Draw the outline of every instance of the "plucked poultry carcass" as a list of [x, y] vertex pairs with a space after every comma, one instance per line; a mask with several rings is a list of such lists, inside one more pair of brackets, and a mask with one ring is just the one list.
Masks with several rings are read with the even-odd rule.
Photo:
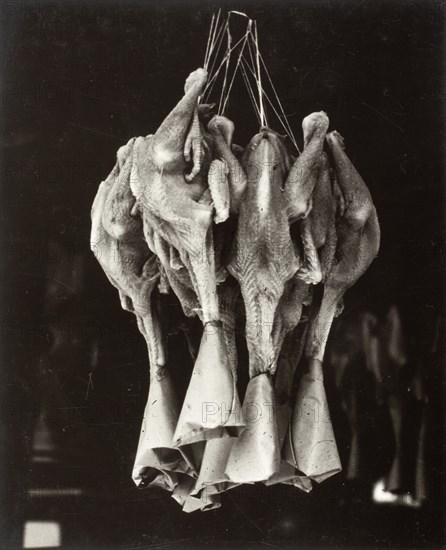
[[[322, 365], [325, 349], [331, 326], [344, 294], [362, 275], [376, 256], [379, 248], [380, 232], [375, 208], [367, 187], [345, 153], [343, 141], [339, 134], [335, 131], [327, 135], [326, 140], [335, 178], [342, 193], [343, 201], [339, 201], [338, 218], [336, 224], [337, 241], [335, 254], [331, 268], [324, 279], [322, 299], [318, 308], [314, 306], [309, 325], [305, 355], [308, 365], [307, 373], [302, 378], [290, 427], [290, 434], [287, 439], [288, 445], [284, 452], [288, 461], [317, 481], [323, 480], [341, 467], [330, 419], [323, 383], [323, 374]], [[309, 405], [313, 408], [313, 415], [302, 414], [302, 408]]]
[[99, 187], [92, 209], [91, 247], [102, 268], [112, 284], [118, 289], [123, 308], [135, 314], [138, 326], [147, 343], [150, 365], [150, 388], [133, 475], [137, 484], [154, 484], [172, 491], [176, 487], [178, 473], [191, 474], [192, 466], [185, 453], [174, 448], [172, 442], [173, 433], [179, 416], [179, 404], [176, 398], [167, 362], [164, 337], [162, 333], [158, 298], [156, 288], [159, 278], [157, 259], [149, 249], [143, 235], [141, 219], [132, 213], [135, 201], [130, 189], [130, 177], [134, 139], [127, 144], [118, 151], [116, 165], [108, 177]]
[[[380, 234], [376, 213], [368, 189], [346, 155], [342, 139], [336, 131], [328, 134], [329, 120], [325, 112], [310, 113], [302, 122], [304, 149], [294, 160], [282, 137], [264, 123], [242, 152], [233, 143], [234, 123], [221, 113], [212, 117], [210, 104], [201, 103], [209, 77], [205, 69], [196, 69], [186, 79], [183, 96], [153, 135], [135, 138], [118, 151], [118, 162], [107, 180], [99, 188], [92, 210], [92, 248], [111, 283], [119, 290], [122, 307], [134, 313], [141, 333], [146, 337], [150, 363], [150, 389], [133, 474], [138, 486], [157, 485], [169, 490], [185, 511], [212, 509], [219, 506], [220, 493], [243, 483], [289, 483], [307, 492], [317, 483], [341, 469], [323, 382], [322, 361], [332, 321], [341, 309], [343, 293], [362, 275], [378, 252]], [[182, 405], [176, 401], [161, 322], [160, 293], [174, 292], [186, 317], [198, 317], [204, 327], [198, 351], [191, 345], [194, 367]], [[244, 337], [250, 364], [239, 359], [235, 339], [240, 307], [245, 309]], [[241, 408], [236, 384], [239, 375], [250, 374]], [[261, 100], [260, 69], [257, 65], [257, 83]]]
[[[323, 149], [324, 141], [329, 122], [327, 115], [323, 112], [309, 114], [303, 121], [304, 149], [302, 153], [294, 162], [284, 187], [288, 215], [291, 222], [291, 232], [296, 248], [303, 257], [302, 265], [285, 288], [276, 316], [275, 325], [275, 344], [281, 351], [281, 361], [276, 375], [275, 386], [281, 399], [279, 420], [278, 424], [281, 442], [286, 450], [290, 442], [284, 440], [287, 433], [293, 407], [289, 401], [292, 397], [291, 388], [294, 374], [298, 369], [298, 377], [302, 368], [297, 369], [305, 344], [307, 332], [307, 322], [304, 329], [295, 328], [302, 319], [303, 310], [309, 308], [312, 304], [313, 286], [319, 283], [327, 270], [334, 253], [336, 235], [334, 225], [335, 206], [333, 198], [327, 157]], [[307, 491], [311, 490], [311, 480], [304, 468], [297, 468], [296, 462], [288, 461], [286, 451], [283, 455], [280, 470], [269, 482], [291, 483]], [[306, 390], [302, 383], [298, 393], [300, 400], [299, 413], [315, 416], [314, 405], [308, 397], [300, 398]], [[311, 441], [303, 440], [299, 446], [307, 450]], [[309, 406], [305, 412], [302, 403]], [[312, 434], [307, 434], [308, 440], [312, 438]], [[324, 470], [323, 462], [318, 465]]]
[[[198, 109], [198, 99], [203, 90], [207, 77], [206, 70], [198, 69], [187, 78], [185, 85], [185, 95], [166, 118], [154, 135], [136, 140], [131, 185], [145, 224], [153, 231], [155, 240], [165, 242], [177, 252], [178, 259], [185, 268], [184, 275], [189, 276], [196, 295], [204, 330], [199, 352], [175, 433], [175, 445], [179, 446], [198, 442], [227, 433], [238, 434], [244, 423], [231, 415], [226, 419], [217, 414], [203, 423], [203, 408], [207, 403], [225, 406], [234, 411], [239, 409], [233, 376], [227, 356], [219, 310], [212, 227], [214, 202], [218, 216], [222, 216], [221, 207], [225, 202], [222, 188], [208, 185], [208, 176], [212, 159], [212, 136], [203, 127], [199, 120]], [[174, 268], [163, 253], [161, 260], [168, 278]], [[188, 158], [193, 158], [193, 165], [189, 173]], [[179, 280], [173, 280], [170, 284], [174, 289]], [[157, 246], [153, 252], [157, 253], [162, 246]]]
[[243, 408], [247, 428], [233, 445], [226, 469], [227, 476], [233, 481], [242, 482], [265, 481], [277, 472], [280, 461], [280, 451], [275, 416], [276, 402], [271, 378], [275, 372], [279, 350], [273, 345], [273, 337], [275, 314], [286, 283], [293, 277], [300, 265], [290, 236], [289, 225], [282, 189], [290, 164], [290, 158], [282, 139], [276, 132], [265, 127], [251, 140], [242, 159], [242, 163], [248, 179], [246, 192], [239, 211], [238, 226], [228, 266], [228, 270], [239, 283], [246, 311], [246, 339], [249, 355], [249, 367], [250, 381], [247, 388]]

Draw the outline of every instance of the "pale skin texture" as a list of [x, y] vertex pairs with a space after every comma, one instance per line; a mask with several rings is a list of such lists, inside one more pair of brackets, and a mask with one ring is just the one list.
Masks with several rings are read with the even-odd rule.
[[129, 171], [131, 146], [127, 145], [118, 151], [118, 162], [107, 180], [101, 183], [92, 207], [92, 225], [91, 240], [94, 253], [111, 283], [118, 289], [123, 308], [134, 313], [137, 319], [138, 326], [147, 343], [151, 366], [154, 371], [165, 366], [166, 360], [160, 322], [152, 297], [152, 293], [159, 279], [159, 274], [155, 256], [151, 253], [144, 238], [141, 219], [130, 214], [135, 201], [129, 186]]
[[304, 148], [302, 152], [296, 160], [290, 170], [286, 181], [284, 190], [286, 199], [287, 211], [290, 222], [306, 218], [311, 210], [312, 202], [311, 202], [313, 191], [318, 179], [321, 162], [321, 156], [325, 138], [329, 123], [327, 115], [323, 112], [309, 114], [303, 121], [302, 126], [304, 137]]
[[298, 199], [296, 207], [289, 206], [288, 213], [300, 211], [299, 241], [294, 244], [302, 248], [303, 264], [292, 279], [286, 285], [276, 313], [273, 337], [275, 347], [280, 350], [286, 334], [298, 324], [301, 318], [303, 304], [308, 305], [311, 300], [311, 286], [319, 283], [330, 268], [336, 245], [335, 211], [336, 207], [333, 195], [329, 163], [326, 153], [322, 150], [328, 119], [324, 113], [313, 113], [305, 118], [302, 125], [304, 132], [304, 150], [300, 159], [295, 160], [286, 182], [284, 194], [287, 201]]
[[[378, 246], [374, 241], [374, 234], [379, 230], [373, 205], [366, 186], [344, 153], [342, 139], [336, 132], [329, 134], [326, 140], [330, 152], [331, 172], [327, 155], [322, 149], [328, 123], [325, 113], [314, 113], [303, 120], [305, 149], [289, 171], [290, 158], [277, 148], [278, 136], [271, 131], [268, 142], [276, 140], [276, 147], [263, 147], [261, 159], [258, 152], [262, 137], [255, 136], [244, 155], [244, 166], [261, 185], [251, 185], [251, 191], [245, 196], [247, 182], [245, 172], [232, 151], [233, 123], [224, 117], [213, 117], [208, 126], [209, 133], [203, 134], [199, 123], [197, 101], [207, 78], [206, 72], [198, 68], [186, 80], [184, 97], [166, 118], [155, 135], [129, 158], [132, 147], [126, 146], [119, 151], [116, 171], [121, 173], [104, 198], [102, 225], [107, 238], [121, 242], [119, 266], [125, 261], [129, 266], [126, 275], [130, 285], [135, 267], [148, 252], [141, 230], [141, 221], [131, 214], [139, 211], [131, 191], [123, 185], [130, 169], [131, 161], [137, 161], [145, 151], [140, 171], [149, 178], [140, 178], [149, 185], [131, 182], [140, 193], [138, 202], [144, 218], [145, 236], [151, 250], [158, 255], [164, 268], [163, 273], [179, 293], [190, 296], [186, 309], [190, 313], [202, 305], [200, 316], [204, 322], [219, 319], [212, 238], [209, 229], [212, 221], [211, 210], [215, 208], [215, 222], [224, 221], [231, 212], [235, 214], [242, 208], [235, 251], [230, 268], [247, 294], [249, 286], [258, 290], [255, 306], [251, 316], [254, 326], [261, 317], [262, 334], [251, 338], [261, 342], [263, 360], [273, 362], [274, 353], [270, 350], [283, 340], [283, 330], [274, 327], [278, 322], [289, 330], [301, 316], [284, 306], [279, 319], [275, 313], [281, 295], [299, 311], [308, 292], [306, 285], [319, 283], [324, 273], [326, 281], [323, 305], [311, 324], [317, 327], [310, 333], [319, 344], [311, 343], [311, 349], [322, 348], [343, 293], [368, 267], [368, 251]], [[279, 223], [281, 196], [276, 190], [283, 185], [270, 170], [258, 170], [265, 164], [274, 164], [278, 157], [283, 179], [288, 175], [283, 191], [289, 220], [302, 219], [301, 228], [304, 262], [300, 269], [295, 269], [297, 281], [285, 288], [289, 276], [276, 278], [280, 270], [273, 260], [275, 251], [281, 244], [272, 241], [285, 238], [292, 265], [297, 261], [283, 220]], [[193, 184], [187, 183], [185, 155], [195, 160], [192, 172], [198, 176], [208, 147], [216, 157], [213, 162], [219, 167], [218, 180], [211, 174], [209, 190], [200, 176]], [[252, 252], [252, 246], [245, 246], [242, 242], [258, 244], [257, 254], [271, 256], [266, 263], [254, 258], [256, 284], [247, 283], [240, 270]], [[123, 305], [129, 308], [129, 293], [122, 292]], [[257, 225], [258, 235], [250, 235], [250, 224]], [[169, 185], [182, 192], [169, 196]], [[189, 232], [195, 224], [206, 232]], [[195, 247], [198, 236], [204, 238], [200, 247]], [[127, 255], [124, 261], [124, 244], [129, 242]], [[159, 178], [159, 170], [166, 175], [167, 182]], [[335, 203], [339, 219], [334, 225]], [[116, 279], [107, 266], [111, 280], [116, 284]], [[333, 267], [335, 251], [337, 260]]]
[[[286, 199], [288, 216], [291, 223], [300, 219], [304, 260], [304, 264], [298, 274], [299, 279], [308, 284], [318, 284], [322, 279], [322, 271], [317, 252], [318, 244], [321, 245], [322, 235], [317, 222], [321, 218], [316, 213], [311, 220], [308, 215], [312, 212], [313, 200], [313, 195], [317, 194], [315, 198], [320, 199], [319, 189], [324, 187], [323, 180], [319, 181], [323, 162], [323, 145], [329, 122], [327, 115], [323, 112], [309, 114], [303, 121], [302, 125], [304, 140], [304, 149], [292, 166], [285, 184], [284, 192]], [[322, 201], [318, 200], [317, 204], [318, 210]], [[314, 193], [316, 186], [319, 190]]]
[[[207, 79], [206, 71], [198, 69], [186, 79], [184, 95], [154, 135], [132, 140], [118, 151], [116, 167], [99, 188], [92, 210], [92, 234], [93, 250], [111, 283], [119, 290], [122, 306], [136, 315], [139, 329], [146, 339], [153, 374], [160, 381], [166, 373], [166, 358], [156, 286], [162, 292], [174, 291], [187, 316], [198, 315], [208, 331], [204, 336], [215, 336], [200, 352], [188, 392], [192, 397], [183, 405], [184, 426], [179, 430], [178, 439], [190, 437], [187, 430], [200, 425], [201, 417], [187, 416], [190, 405], [202, 400], [213, 380], [219, 381], [211, 390], [211, 400], [223, 393], [228, 404], [236, 398], [237, 352], [235, 341], [236, 310], [243, 298], [246, 314], [246, 337], [249, 353], [249, 371], [251, 378], [264, 373], [274, 375], [281, 355], [275, 386], [281, 403], [288, 399], [295, 369], [301, 353], [305, 354], [312, 373], [319, 377], [327, 339], [334, 316], [338, 313], [343, 294], [362, 275], [376, 255], [379, 247], [379, 225], [368, 189], [344, 152], [343, 140], [335, 131], [327, 135], [328, 119], [325, 113], [313, 113], [303, 120], [304, 150], [294, 161], [276, 132], [263, 127], [244, 150], [241, 162], [233, 152], [233, 122], [222, 116], [211, 117], [208, 108], [197, 104]], [[317, 302], [311, 286], [323, 281], [321, 302]], [[311, 304], [310, 320], [300, 325], [303, 307]], [[233, 246], [225, 240], [235, 232]], [[198, 452], [202, 453], [202, 442], [196, 439]], [[206, 385], [199, 382], [205, 374]], [[264, 375], [256, 381], [270, 379]]]
[[237, 231], [233, 245], [228, 270], [239, 282], [246, 310], [246, 337], [249, 353], [249, 368], [251, 377], [264, 372], [272, 372], [276, 365], [277, 353], [273, 340], [275, 314], [286, 283], [294, 274], [300, 266], [289, 232], [289, 223], [285, 208], [282, 186], [289, 169], [290, 159], [281, 139], [275, 132], [265, 129], [255, 136], [245, 150], [242, 161], [248, 180], [246, 191], [240, 207]]
[[[232, 139], [227, 130], [231, 123], [221, 118], [213, 128], [215, 137], [202, 128], [198, 115], [198, 98], [206, 81], [206, 72], [198, 69], [187, 79], [185, 94], [154, 135], [132, 141], [128, 156], [131, 168], [126, 167], [126, 181], [130, 181], [130, 187], [123, 193], [114, 193], [115, 199], [109, 200], [99, 219], [118, 225], [119, 231], [113, 226], [120, 239], [129, 244], [129, 230], [137, 231], [138, 239], [142, 240], [156, 276], [151, 281], [151, 291], [160, 280], [159, 271], [162, 271], [162, 289], [167, 292], [166, 285], [173, 289], [180, 300], [186, 315], [198, 314], [204, 325], [211, 325], [213, 339], [208, 339], [209, 333], [205, 333], [188, 391], [194, 400], [198, 392], [203, 399], [214, 399], [212, 383], [209, 396], [208, 386], [201, 388], [201, 378], [206, 375], [213, 377], [215, 372], [219, 373], [217, 386], [229, 404], [235, 397], [234, 385], [236, 362], [236, 352], [234, 340], [234, 310], [238, 288], [222, 283], [217, 297], [217, 286], [212, 223], [223, 207], [230, 211], [230, 199], [236, 180], [232, 170], [240, 164], [225, 144]], [[114, 275], [113, 281], [129, 299], [122, 305], [134, 311], [136, 298], [140, 300], [145, 316], [137, 316], [139, 329], [152, 338], [148, 343], [151, 364], [159, 374], [165, 358], [161, 357], [162, 339], [157, 330], [158, 312], [149, 293], [132, 292], [134, 276], [124, 263], [132, 258], [133, 249], [118, 248], [118, 270], [108, 258], [103, 263], [104, 270]], [[185, 436], [190, 437], [189, 430], [200, 425], [201, 417], [188, 413], [190, 403], [186, 399], [178, 421], [178, 442]], [[208, 187], [208, 170], [212, 158], [226, 165], [228, 176], [219, 187]], [[222, 136], [226, 143], [213, 145]], [[140, 256], [133, 263], [140, 269]], [[186, 162], [188, 157], [194, 160], [192, 167]], [[212, 349], [217, 342], [220, 347], [213, 354]], [[95, 223], [96, 215], [93, 224], [97, 233], [101, 228]], [[223, 305], [220, 316], [218, 297]], [[151, 322], [151, 331], [145, 325], [145, 321]], [[227, 197], [227, 206], [221, 199]], [[123, 280], [116, 281], [117, 275]]]
[[[219, 320], [214, 243], [211, 226], [213, 221], [219, 223], [225, 221], [234, 210], [244, 190], [245, 179], [239, 163], [231, 150], [233, 124], [224, 117], [214, 117], [209, 124], [209, 132], [200, 124], [198, 99], [204, 88], [208, 76], [204, 69], [197, 69], [186, 79], [184, 96], [168, 115], [154, 135], [144, 139], [139, 137], [135, 144], [135, 172], [132, 178], [132, 190], [137, 198], [147, 232], [149, 227], [178, 254], [177, 263], [183, 265], [198, 299], [201, 310], [199, 314], [204, 323]], [[174, 267], [161, 256], [161, 260], [172, 287], [181, 283], [172, 271]], [[190, 158], [194, 162], [191, 171], [187, 172]], [[179, 292], [185, 297], [183, 284]], [[156, 245], [152, 250], [156, 253]]]
[[[232, 141], [234, 130], [234, 124], [228, 118], [221, 116], [214, 116], [208, 124], [208, 129], [214, 139], [214, 155], [216, 158], [213, 163], [221, 162], [224, 165], [214, 173], [220, 175], [219, 180], [223, 186], [227, 188], [229, 197], [229, 211], [234, 214], [238, 213], [242, 199], [246, 190], [247, 181], [245, 172], [236, 156], [234, 154], [232, 148]], [[211, 188], [211, 182], [209, 179], [209, 184]]]
[[[212, 199], [206, 195], [207, 183], [207, 174], [211, 160], [212, 139], [209, 134], [205, 134], [198, 120], [198, 99], [204, 88], [208, 76], [204, 69], [197, 69], [186, 79], [184, 96], [168, 115], [152, 138], [145, 140], [141, 138], [135, 143], [137, 172], [132, 182], [132, 189], [138, 200], [143, 215], [159, 236], [178, 251], [182, 262], [188, 270], [196, 293], [202, 308], [203, 323], [219, 320], [218, 303], [216, 289], [214, 254], [211, 226], [213, 214]], [[187, 174], [187, 158], [193, 158], [193, 166], [191, 172]]]
[[378, 253], [380, 240], [380, 231], [376, 212], [368, 188], [345, 153], [342, 137], [336, 132], [331, 132], [326, 138], [337, 181], [343, 198], [340, 208], [341, 213], [336, 224], [337, 242], [334, 262], [325, 280], [322, 302], [319, 309], [314, 315], [310, 322], [308, 343], [306, 353], [308, 357], [322, 362], [330, 329], [343, 295], [361, 276], [367, 269]]

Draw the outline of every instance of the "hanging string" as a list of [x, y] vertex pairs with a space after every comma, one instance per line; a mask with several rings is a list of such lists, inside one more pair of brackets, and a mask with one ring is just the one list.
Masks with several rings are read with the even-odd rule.
[[207, 63], [205, 68], [207, 69], [209, 62], [216, 44], [218, 32], [217, 31], [221, 13], [221, 9], [219, 9], [217, 13], [217, 17], [215, 19], [215, 14], [213, 14], [209, 36], [208, 42], [209, 46], [209, 49], [207, 53]]
[[296, 148], [299, 153], [301, 152], [298, 147], [292, 130], [285, 113], [279, 97], [275, 87], [273, 83], [267, 68], [263, 58], [261, 54], [259, 54], [264, 69], [269, 81], [271, 87], [273, 91], [278, 105], [282, 113], [284, 121], [285, 121], [289, 131], [289, 136]]
[[287, 127], [284, 123], [282, 119], [280, 114], [279, 114], [268, 96], [265, 93], [265, 96], [268, 101], [268, 102], [276, 115], [277, 118], [282, 125], [284, 129], [286, 134], [293, 144], [299, 154], [300, 154], [300, 151], [295, 140], [293, 135], [291, 134], [290, 133]]
[[[243, 50], [247, 42], [247, 33], [249, 37], [250, 31], [251, 20], [245, 13], [233, 10], [228, 13], [226, 21], [222, 26], [219, 32], [226, 30], [229, 42], [232, 44], [232, 39], [230, 31], [230, 20], [232, 15], [237, 15], [246, 18], [248, 22], [247, 30], [243, 36], [231, 47], [227, 46], [227, 50], [216, 71], [213, 71], [218, 55], [222, 43], [223, 33], [221, 35], [217, 49], [217, 53], [214, 58], [214, 62], [210, 74], [213, 74], [209, 78], [203, 94], [206, 99], [208, 99], [224, 65], [225, 67], [225, 75], [223, 85], [223, 94], [220, 95], [219, 112], [223, 112], [227, 104], [229, 91], [226, 93], [226, 86], [229, 74], [229, 70], [232, 54], [243, 42], [243, 44], [239, 53], [239, 60], [243, 54]], [[240, 62], [238, 61], [233, 72], [229, 89], [230, 90], [234, 81]]]
[[257, 81], [259, 97], [260, 117], [262, 126], [267, 126], [267, 122], [266, 117], [264, 110], [263, 99], [263, 91], [262, 87], [260, 65], [259, 58], [260, 54], [259, 49], [259, 45], [257, 28], [257, 24], [258, 23], [254, 22], [254, 36], [256, 48], [256, 59], [257, 73], [258, 79]]
[[[221, 65], [214, 75], [215, 66], [219, 57], [220, 50], [223, 42], [223, 39], [227, 25], [227, 21], [221, 25], [217, 31], [217, 27], [219, 19], [220, 9], [217, 18], [216, 23], [214, 27], [214, 34], [213, 38], [211, 42], [210, 50], [208, 56], [208, 67], [205, 67], [208, 71], [208, 79], [203, 95], [204, 96], [211, 82], [215, 82], [217, 76], [221, 67]], [[213, 56], [213, 60], [210, 69], [208, 68]], [[214, 74], [213, 78], [209, 77]]]
[[[225, 64], [227, 57], [231, 55], [232, 53], [244, 39], [244, 36], [237, 41], [237, 42], [225, 55], [220, 64], [217, 70], [211, 78], [209, 79], [205, 88], [204, 94], [209, 95], [215, 83], [220, 71]], [[211, 71], [212, 73], [212, 68]]]
[[[299, 153], [301, 153], [300, 152], [295, 141], [294, 137], [290, 132], [288, 128], [283, 121], [281, 116], [276, 109], [273, 103], [263, 88], [262, 92], [265, 97], [273, 110], [278, 120], [281, 124], [286, 134], [292, 142], [293, 144], [296, 148]], [[254, 78], [256, 78], [256, 74], [252, 68], [248, 65], [247, 66], [247, 67], [251, 73]]]
[[[277, 118], [291, 141], [298, 152], [300, 152], [284, 111], [279, 98], [260, 51], [258, 51], [260, 60], [265, 71], [279, 108], [282, 114], [279, 113], [263, 87], [259, 81], [257, 67], [255, 64], [251, 46], [252, 45], [248, 44], [248, 49], [252, 66], [246, 60], [246, 65], [252, 75], [256, 81], [258, 88], [262, 90], [262, 95], [264, 95], [274, 112]], [[253, 37], [253, 45], [257, 50], [257, 45], [255, 41], [255, 37]], [[257, 52], [256, 54], [256, 60], [257, 58]]]
[[[220, 17], [221, 9], [219, 9], [216, 18], [214, 13], [212, 16], [208, 38], [205, 54], [204, 62], [203, 66], [206, 71], [208, 71], [209, 62], [214, 51], [215, 46], [217, 38], [217, 32], [218, 24]], [[198, 103], [202, 102], [201, 101], [201, 94], [198, 98]], [[214, 66], [217, 55], [214, 59]]]
[[220, 20], [221, 13], [221, 9], [220, 7], [217, 13], [217, 16], [215, 24], [212, 42], [212, 46], [210, 54], [212, 53], [212, 50], [215, 45], [217, 37], [217, 31]]
[[223, 107], [221, 114], [223, 114], [226, 108], [229, 97], [230, 92], [236, 76], [246, 44], [251, 33], [252, 20], [249, 19], [246, 32], [245, 33], [243, 45], [240, 49], [239, 54], [230, 85], [229, 86], [227, 94], [224, 102]]
[[[214, 36], [211, 45], [209, 56], [209, 62], [213, 55], [214, 59], [210, 70], [211, 74], [214, 69], [218, 56], [223, 39], [224, 33], [225, 28], [227, 23], [223, 23], [217, 31], [218, 17], [217, 22], [215, 29]], [[215, 54], [213, 53], [215, 49]]]
[[223, 102], [223, 98], [225, 93], [230, 62], [230, 53], [231, 49], [232, 37], [229, 28], [229, 24], [226, 28], [227, 38], [227, 45], [226, 64], [223, 84], [221, 90], [220, 99], [218, 109], [218, 113], [220, 115]]
[[246, 72], [245, 65], [246, 61], [242, 58], [241, 70], [252, 104], [254, 108], [255, 113], [258, 120], [259, 124], [261, 124], [260, 115], [260, 111], [258, 105], [256, 101], [254, 92], [250, 83], [249, 78]]
[[[248, 60], [244, 59], [244, 61], [251, 74], [254, 78], [258, 90], [260, 86], [257, 75], [255, 57], [252, 51], [251, 42], [252, 42], [255, 47], [255, 41], [253, 36], [251, 34], [251, 39], [248, 43], [248, 50], [250, 58], [251, 64], [250, 66]], [[256, 104], [257, 113], [256, 113], [259, 121], [259, 125], [262, 126], [262, 120], [260, 114], [260, 107], [256, 100], [255, 104]], [[251, 92], [253, 97], [256, 97], [253, 90], [251, 87]]]
[[[253, 53], [252, 48], [250, 43], [248, 43], [248, 50], [251, 63], [251, 68], [246, 60], [246, 62], [249, 69], [257, 84], [258, 88], [266, 98], [283, 128], [299, 154], [300, 152], [297, 143], [283, 108], [277, 92], [267, 68], [259, 47], [258, 42], [257, 25], [255, 25], [255, 36], [252, 37], [253, 47], [255, 50], [255, 56]], [[259, 58], [260, 60], [274, 94], [278, 107], [282, 114], [279, 114], [274, 105], [274, 104], [266, 93], [261, 81], [261, 71], [258, 64]], [[247, 93], [250, 93], [249, 88]]]
[[212, 16], [210, 28], [208, 38], [205, 54], [203, 67], [204, 66], [205, 70], [207, 70], [208, 66], [210, 50], [211, 42], [211, 37], [213, 34], [214, 25], [215, 19], [215, 14], [212, 15]]
[[[255, 70], [256, 63], [255, 63], [254, 59], [254, 55], [252, 51], [251, 44], [251, 42], [248, 42], [248, 49], [250, 57], [251, 65], [252, 69]], [[251, 37], [251, 40], [254, 44], [255, 45], [253, 37]], [[257, 82], [257, 75], [255, 75], [255, 78]]]
[[[208, 101], [217, 81], [221, 82], [220, 75], [224, 66], [224, 75], [218, 103], [218, 114], [223, 115], [226, 110], [234, 82], [239, 69], [260, 126], [268, 126], [267, 117], [264, 100], [266, 100], [289, 138], [299, 154], [300, 152], [297, 143], [277, 92], [264, 60], [260, 52], [257, 23], [241, 12], [233, 10], [228, 13], [224, 21], [221, 17], [221, 8], [216, 15], [212, 16], [205, 56], [204, 66], [209, 75], [202, 97]], [[230, 28], [230, 19], [233, 14], [247, 19], [247, 26], [244, 34], [233, 46]], [[271, 99], [265, 90], [262, 80], [262, 70], [264, 71], [273, 95]], [[235, 65], [230, 76], [232, 55], [238, 48], [238, 53]], [[226, 34], [226, 50], [222, 58], [220, 53]], [[253, 78], [257, 91], [255, 94], [250, 76]]]

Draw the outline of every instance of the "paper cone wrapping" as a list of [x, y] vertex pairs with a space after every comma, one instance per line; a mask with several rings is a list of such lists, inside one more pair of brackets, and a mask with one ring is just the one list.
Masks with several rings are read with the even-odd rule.
[[184, 501], [183, 511], [190, 512], [198, 510], [204, 511], [221, 507], [219, 494], [238, 485], [230, 481], [224, 472], [234, 439], [225, 434], [220, 438], [212, 439], [207, 442], [203, 457], [199, 476], [189, 494]]
[[187, 456], [187, 449], [179, 450], [173, 447], [173, 434], [177, 422], [179, 409], [169, 372], [165, 369], [160, 369], [157, 375], [153, 375], [150, 384], [149, 393], [144, 415], [132, 476], [137, 486], [156, 485], [172, 491], [178, 482], [176, 476], [168, 472], [178, 472], [195, 475], [193, 463]]
[[283, 451], [284, 459], [304, 474], [319, 483], [342, 470], [329, 413], [323, 381], [322, 363], [314, 358], [310, 362], [309, 371], [301, 379], [289, 428], [289, 433]]
[[215, 494], [223, 492], [238, 485], [230, 480], [225, 471], [232, 447], [236, 439], [225, 435], [217, 439], [212, 439], [207, 442], [199, 475], [193, 494], [198, 494], [205, 489], [207, 494]]
[[[312, 490], [312, 484], [311, 479], [299, 473], [294, 465], [288, 463], [281, 456], [279, 470], [268, 479], [264, 481], [265, 485], [269, 486], [280, 483], [289, 485], [293, 485], [302, 490], [308, 493]], [[277, 426], [278, 432], [279, 448], [282, 449], [284, 445], [287, 434], [292, 410], [289, 401], [277, 407]]]
[[[278, 365], [274, 381], [274, 388], [278, 402], [276, 419], [277, 417], [277, 422], [278, 436], [280, 449], [283, 449], [288, 432], [292, 412], [291, 397], [291, 389], [295, 372], [301, 357], [305, 341], [306, 329], [302, 335], [300, 326], [298, 327], [285, 338], [279, 358]], [[286, 462], [282, 455], [279, 470], [263, 483], [268, 486], [280, 483], [294, 486], [308, 493], [312, 490], [312, 484], [311, 479], [305, 476], [295, 468], [295, 466]]]
[[187, 498], [193, 489], [195, 482], [195, 480], [189, 476], [180, 474], [178, 477], [178, 482], [172, 494], [172, 498], [173, 498], [182, 506], [183, 506]]
[[216, 509], [221, 506], [220, 495], [216, 494], [209, 495], [207, 494], [203, 494], [198, 497], [196, 496], [189, 495], [186, 499], [183, 506], [183, 511], [189, 513], [199, 510], [202, 511], [206, 511]]
[[[291, 412], [289, 401], [277, 406], [276, 420], [279, 450], [281, 449], [287, 433]], [[288, 483], [296, 474], [296, 469], [281, 458], [279, 468], [270, 478], [264, 481], [265, 485], [273, 485], [279, 483]]]
[[307, 493], [311, 492], [313, 488], [312, 481], [308, 476], [300, 475], [296, 473], [298, 470], [283, 460], [281, 460], [279, 472], [273, 475], [270, 479], [265, 482], [264, 481], [265, 485], [270, 486], [277, 484], [281, 484], [292, 485], [297, 488]]
[[196, 484], [196, 480], [184, 474], [175, 474], [177, 477], [177, 482], [172, 493], [172, 497], [183, 507], [183, 511], [190, 513], [198, 510], [205, 511], [221, 507], [219, 495], [205, 493], [198, 495], [193, 495]]
[[241, 433], [245, 426], [241, 412], [241, 409], [223, 338], [222, 325], [208, 324], [205, 325], [200, 347], [173, 439], [176, 447], [227, 435], [237, 436]]
[[243, 414], [246, 424], [246, 428], [240, 436], [234, 440], [226, 468], [225, 473], [232, 482], [239, 483], [251, 483], [267, 480], [280, 469], [280, 449], [277, 429], [275, 396], [270, 377], [263, 373], [249, 380], [243, 406]]

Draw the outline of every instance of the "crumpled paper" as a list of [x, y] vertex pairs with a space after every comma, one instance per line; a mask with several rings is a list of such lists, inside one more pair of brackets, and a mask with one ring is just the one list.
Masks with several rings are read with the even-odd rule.
[[156, 485], [172, 493], [172, 497], [181, 505], [186, 512], [211, 510], [220, 507], [220, 494], [241, 484], [262, 482], [269, 486], [279, 483], [290, 484], [306, 492], [312, 491], [312, 481], [319, 483], [342, 470], [331, 423], [323, 383], [322, 364], [314, 359], [300, 381], [294, 407], [290, 407], [289, 400], [279, 405], [271, 377], [266, 372], [249, 380], [242, 408], [237, 415], [238, 436], [219, 430], [219, 435], [198, 441], [194, 440], [193, 445], [175, 446], [175, 431], [178, 409], [169, 377], [152, 381], [133, 472], [134, 481], [140, 486]]

